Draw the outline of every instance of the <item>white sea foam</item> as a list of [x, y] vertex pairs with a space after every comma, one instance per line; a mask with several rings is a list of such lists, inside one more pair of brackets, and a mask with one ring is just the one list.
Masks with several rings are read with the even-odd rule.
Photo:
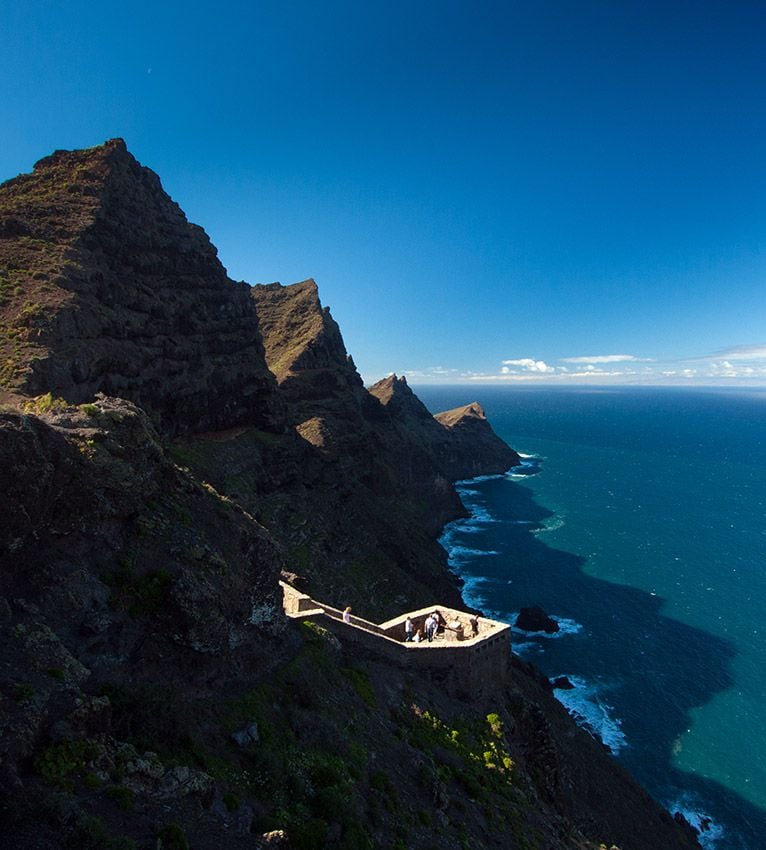
[[487, 584], [487, 580], [481, 577], [462, 576], [464, 583], [461, 592], [463, 598], [467, 605], [473, 608], [482, 610], [487, 597], [482, 592], [482, 587]]
[[495, 555], [499, 554], [496, 550], [485, 550], [475, 549], [455, 544], [448, 548], [448, 562], [450, 566], [459, 566], [476, 557]]
[[560, 516], [557, 515], [550, 518], [540, 527], [533, 530], [533, 533], [538, 534], [557, 530], [564, 526], [564, 519]]
[[525, 641], [519, 642], [514, 640], [512, 644], [512, 651], [517, 655], [521, 657], [527, 657], [530, 655], [538, 655], [542, 653], [543, 649], [541, 645], [534, 641]]
[[571, 619], [556, 616], [552, 614], [552, 618], [559, 624], [559, 635], [569, 635], [581, 633], [583, 630], [583, 625]]
[[520, 454], [521, 459], [521, 463], [509, 469], [505, 474], [507, 478], [513, 479], [528, 478], [538, 474], [541, 470], [540, 459], [538, 455], [530, 455]]
[[590, 683], [581, 677], [572, 675], [566, 675], [570, 682], [574, 685], [574, 689], [555, 689], [554, 693], [556, 697], [564, 706], [577, 723], [600, 739], [614, 755], [627, 746], [627, 740], [621, 728], [622, 721], [612, 716], [614, 708], [603, 700], [602, 695], [606, 687]]
[[486, 507], [477, 505], [470, 506], [471, 513], [471, 517], [464, 520], [464, 524], [469, 527], [478, 524], [489, 524], [497, 522], [497, 520], [489, 511]]
[[456, 486], [473, 483], [474, 482], [480, 482], [492, 480], [499, 479], [504, 477], [504, 472], [499, 474], [494, 474], [482, 475], [474, 477], [475, 478], [462, 479], [455, 482]]
[[698, 839], [701, 846], [707, 850], [715, 850], [718, 841], [725, 836], [723, 827], [712, 819], [701, 807], [701, 802], [689, 793], [684, 791], [674, 802], [666, 806], [671, 813], [679, 812], [698, 832]]

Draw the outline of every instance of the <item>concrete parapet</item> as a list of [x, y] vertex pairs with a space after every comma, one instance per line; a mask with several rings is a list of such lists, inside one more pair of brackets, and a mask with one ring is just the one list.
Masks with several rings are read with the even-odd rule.
[[[285, 613], [292, 618], [305, 618], [320, 623], [344, 643], [368, 651], [400, 666], [429, 676], [451, 693], [458, 696], [473, 696], [493, 690], [506, 682], [510, 667], [511, 632], [509, 624], [481, 617], [477, 619], [475, 635], [469, 613], [439, 606], [433, 606], [406, 613], [381, 624], [376, 624], [352, 614], [348, 623], [343, 621], [343, 611], [315, 600], [280, 581], [283, 590]], [[422, 629], [428, 614], [439, 611], [442, 627], [434, 642], [404, 642], [404, 623], [409, 615], [416, 627]]]

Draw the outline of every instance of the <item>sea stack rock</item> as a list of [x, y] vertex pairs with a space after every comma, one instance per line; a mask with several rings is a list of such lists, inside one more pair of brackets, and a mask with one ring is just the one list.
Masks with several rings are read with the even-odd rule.
[[553, 619], [539, 606], [522, 607], [514, 625], [521, 630], [532, 632], [537, 632], [541, 631], [550, 634], [558, 632], [560, 627], [558, 623]]

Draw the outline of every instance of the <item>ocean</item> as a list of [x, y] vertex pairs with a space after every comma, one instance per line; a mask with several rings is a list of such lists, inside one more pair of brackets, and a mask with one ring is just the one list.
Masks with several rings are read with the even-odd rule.
[[566, 675], [576, 687], [554, 692], [578, 721], [600, 737], [658, 801], [702, 828], [701, 841], [710, 850], [764, 850], [766, 843], [766, 669], [763, 650], [766, 579], [766, 390], [616, 388], [416, 387], [417, 394], [433, 413], [475, 400], [482, 404], [496, 432], [523, 455], [523, 464], [507, 474], [462, 482], [458, 488], [471, 517], [448, 525], [442, 537], [453, 570], [463, 578], [465, 600], [495, 617], [513, 622], [521, 606], [541, 605], [561, 627], [553, 637], [514, 630], [514, 651], [553, 677]]

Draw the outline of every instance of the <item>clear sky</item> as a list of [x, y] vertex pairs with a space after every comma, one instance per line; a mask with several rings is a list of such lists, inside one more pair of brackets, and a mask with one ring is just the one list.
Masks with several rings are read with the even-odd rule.
[[1, 0], [0, 16], [0, 180], [14, 176], [56, 148], [87, 147], [121, 135], [136, 158], [159, 173], [168, 192], [210, 235], [232, 277], [250, 282], [293, 282], [314, 276], [366, 381], [401, 372], [413, 381], [766, 383], [766, 2], [592, 0], [317, 2], [86, 2], [82, 0]]

